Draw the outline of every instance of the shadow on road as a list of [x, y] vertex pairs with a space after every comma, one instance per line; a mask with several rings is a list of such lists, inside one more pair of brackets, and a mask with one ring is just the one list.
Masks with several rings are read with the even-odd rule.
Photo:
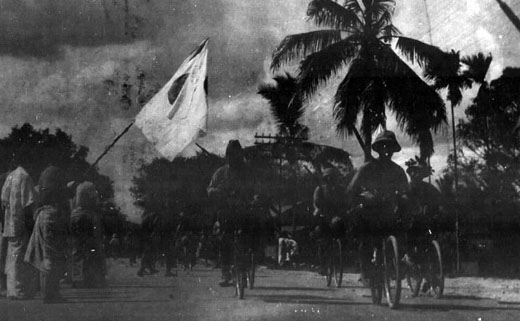
[[454, 311], [491, 311], [495, 310], [506, 311], [520, 311], [520, 308], [504, 307], [494, 306], [482, 306], [459, 304], [401, 304], [399, 310], [404, 311], [416, 312], [419, 311], [437, 311], [441, 312]]
[[483, 298], [477, 297], [478, 296], [466, 295], [443, 295], [442, 298], [444, 300], [483, 300]]
[[343, 300], [336, 298], [330, 298], [318, 296], [308, 295], [253, 295], [267, 303], [276, 303], [299, 304], [312, 304], [335, 305], [371, 305], [367, 302], [356, 302]]
[[171, 300], [150, 300], [146, 299], [148, 300], [108, 300], [110, 301], [104, 300], [81, 300], [75, 301], [77, 300], [69, 300], [63, 304], [88, 304], [113, 303], [158, 303], [171, 302]]
[[110, 285], [110, 288], [118, 289], [133, 288], [151, 288], [149, 289], [158, 288], [171, 288], [175, 287], [172, 285], [156, 285], [140, 284], [142, 285], [136, 284], [120, 284], [118, 285]]
[[265, 290], [282, 291], [286, 291], [284, 290], [291, 291], [331, 291], [334, 289], [328, 288], [320, 288], [300, 287], [270, 287], [260, 286], [256, 286], [255, 289], [258, 290]]

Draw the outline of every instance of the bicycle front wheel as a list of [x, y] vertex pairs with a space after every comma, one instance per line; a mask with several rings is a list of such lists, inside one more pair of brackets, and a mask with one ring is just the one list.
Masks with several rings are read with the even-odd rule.
[[393, 236], [390, 236], [383, 241], [383, 258], [384, 282], [385, 292], [388, 304], [391, 309], [396, 309], [399, 305], [401, 293], [401, 280], [399, 268], [399, 261], [400, 263], [397, 239]]
[[334, 248], [332, 252], [333, 258], [333, 271], [335, 283], [337, 288], [340, 288], [342, 284], [343, 272], [343, 260], [342, 245], [341, 240], [337, 239], [334, 244]]
[[250, 260], [250, 266], [248, 270], [248, 279], [249, 289], [254, 289], [255, 279], [255, 272], [256, 268], [255, 255], [254, 253], [251, 253]]
[[431, 248], [429, 252], [428, 267], [429, 269], [430, 285], [434, 293], [434, 297], [438, 299], [442, 297], [444, 289], [444, 285], [445, 279], [443, 271], [443, 265], [441, 251], [439, 243], [435, 239], [431, 243]]

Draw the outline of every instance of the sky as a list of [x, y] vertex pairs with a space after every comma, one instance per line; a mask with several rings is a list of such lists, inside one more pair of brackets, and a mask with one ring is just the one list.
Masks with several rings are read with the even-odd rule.
[[[270, 80], [273, 75], [269, 69], [272, 52], [285, 35], [313, 30], [313, 25], [304, 18], [308, 0], [213, 0], [0, 0], [0, 98], [0, 137], [7, 135], [13, 126], [29, 122], [37, 128], [61, 128], [71, 135], [75, 142], [90, 148], [89, 160], [94, 160], [138, 113], [144, 101], [138, 98], [140, 81], [145, 93], [166, 83], [186, 56], [204, 39], [209, 37], [209, 102], [208, 135], [197, 142], [212, 152], [222, 154], [229, 139], [240, 139], [243, 146], [252, 145], [254, 133], [274, 133], [275, 125], [268, 111], [268, 105], [256, 92], [259, 84]], [[466, 55], [480, 52], [492, 54], [494, 59], [487, 80], [499, 77], [504, 67], [520, 65], [516, 55], [520, 48], [520, 35], [505, 16], [495, 0], [397, 0], [394, 23], [404, 35], [436, 45], [446, 50], [455, 49]], [[139, 210], [134, 207], [129, 189], [137, 168], [159, 156], [137, 128], [132, 128], [99, 164], [102, 173], [110, 176], [115, 182], [116, 202], [132, 220], [138, 220]], [[362, 161], [362, 152], [355, 140], [336, 135], [332, 118], [332, 97], [340, 75], [329, 82], [307, 106], [303, 122], [310, 127], [310, 141], [347, 149], [356, 166]], [[438, 174], [445, 165], [450, 139], [449, 125], [435, 137], [436, 144], [432, 164]], [[418, 152], [418, 148], [396, 130], [403, 149], [394, 159], [401, 165]], [[456, 108], [456, 119], [463, 118], [464, 110], [476, 92], [475, 88], [466, 92], [461, 106]], [[513, 0], [503, 0], [519, 15], [520, 2]], [[185, 150], [185, 155], [192, 155], [197, 149], [193, 145]], [[395, 122], [390, 116], [387, 127], [395, 130]], [[127, 91], [129, 101], [121, 101], [121, 95]]]

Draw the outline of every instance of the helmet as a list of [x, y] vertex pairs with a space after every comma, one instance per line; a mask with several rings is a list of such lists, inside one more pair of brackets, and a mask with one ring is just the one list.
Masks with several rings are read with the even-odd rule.
[[384, 130], [377, 136], [372, 145], [372, 149], [377, 152], [380, 153], [384, 148], [388, 148], [390, 152], [399, 152], [401, 149], [401, 147], [397, 141], [395, 135], [392, 131]]
[[408, 167], [406, 171], [411, 177], [412, 175], [417, 176], [422, 179], [423, 178], [430, 176], [433, 172], [433, 171], [432, 167], [425, 162], [425, 160], [415, 156], [415, 159], [411, 159], [404, 164]]
[[228, 143], [225, 154], [227, 159], [229, 159], [233, 157], [240, 156], [242, 155], [243, 151], [242, 147], [239, 141], [237, 140], [230, 140]]

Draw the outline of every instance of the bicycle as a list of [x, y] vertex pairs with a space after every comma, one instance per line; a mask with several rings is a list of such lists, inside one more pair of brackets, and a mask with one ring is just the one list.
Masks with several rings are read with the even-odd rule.
[[[390, 309], [398, 309], [401, 295], [401, 277], [399, 263], [400, 263], [398, 246], [398, 242], [396, 236], [390, 235], [372, 244], [372, 258], [365, 273], [368, 279], [368, 285], [371, 291], [372, 304], [380, 304], [384, 293]], [[381, 240], [381, 245], [378, 244]]]
[[444, 289], [444, 285], [445, 279], [443, 269], [442, 255], [440, 246], [437, 240], [433, 239], [423, 246], [415, 246], [412, 250], [412, 255], [416, 262], [411, 262], [406, 275], [408, 285], [412, 293], [412, 297], [416, 297], [419, 295], [422, 284], [425, 292], [431, 289], [434, 293], [434, 297], [438, 299], [442, 297]]
[[343, 259], [342, 242], [338, 237], [332, 240], [330, 248], [328, 260], [327, 264], [326, 279], [326, 283], [328, 287], [332, 285], [332, 280], [334, 279], [336, 288], [340, 288], [342, 284], [343, 274]]
[[235, 287], [235, 295], [240, 299], [244, 299], [245, 289], [249, 284], [249, 289], [254, 289], [255, 273], [255, 258], [254, 253], [251, 247], [245, 245], [249, 243], [244, 238], [241, 231], [235, 231], [235, 235], [233, 245], [233, 263], [231, 270], [233, 280]]

